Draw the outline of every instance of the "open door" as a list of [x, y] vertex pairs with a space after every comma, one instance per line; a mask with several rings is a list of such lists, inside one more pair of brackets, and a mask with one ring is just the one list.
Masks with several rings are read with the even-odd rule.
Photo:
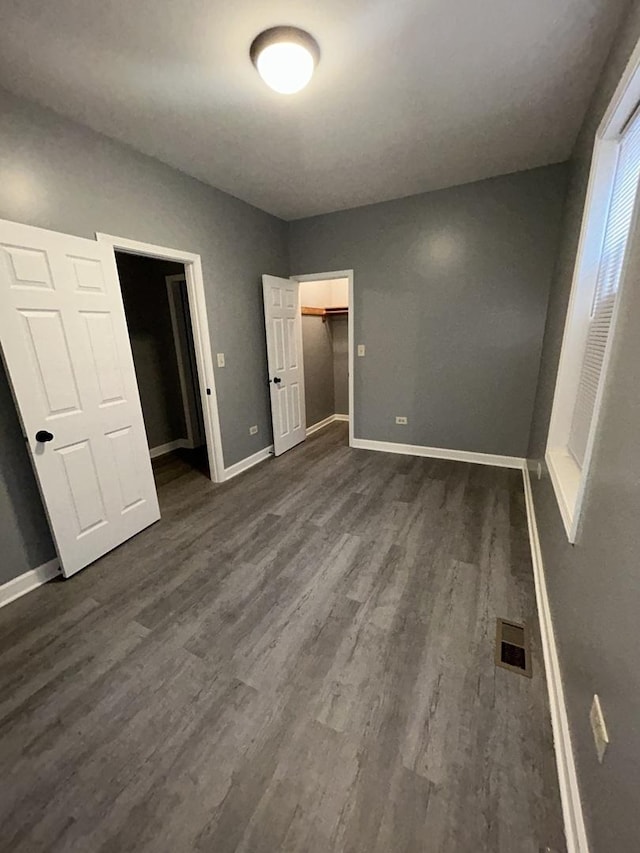
[[68, 577], [152, 523], [160, 516], [114, 256], [111, 247], [94, 241], [0, 220], [0, 345], [64, 575]]
[[299, 282], [264, 274], [263, 283], [265, 322], [274, 444], [274, 454], [278, 456], [304, 440], [306, 436], [304, 373], [302, 357], [302, 327], [299, 300]]

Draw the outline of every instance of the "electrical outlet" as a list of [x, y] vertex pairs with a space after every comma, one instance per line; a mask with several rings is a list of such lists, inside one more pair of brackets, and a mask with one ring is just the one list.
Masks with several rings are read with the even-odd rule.
[[249, 430], [249, 434], [252, 435], [256, 435], [258, 432], [258, 426], [256, 425], [252, 425], [254, 426], [250, 426]]
[[537, 479], [540, 480], [541, 480], [542, 474], [542, 466], [540, 462], [538, 462], [537, 465]]
[[220, 369], [221, 368], [225, 367], [225, 357], [224, 353], [217, 353], [217, 365]]
[[403, 416], [396, 416], [395, 420], [396, 424], [401, 425], [407, 425], [407, 417]]
[[357, 356], [360, 357], [364, 357], [365, 355], [365, 345], [360, 343], [357, 347]]
[[599, 763], [602, 763], [609, 741], [608, 733], [598, 695], [594, 693], [590, 714], [590, 721], [595, 743], [596, 751]]

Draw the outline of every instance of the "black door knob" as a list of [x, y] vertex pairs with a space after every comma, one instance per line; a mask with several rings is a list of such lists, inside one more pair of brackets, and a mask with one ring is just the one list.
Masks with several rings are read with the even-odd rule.
[[274, 377], [273, 382], [275, 383], [273, 384], [278, 384], [282, 381], [280, 377]]
[[53, 440], [54, 436], [51, 432], [44, 430], [39, 430], [35, 436], [37, 442], [43, 443], [48, 442]]

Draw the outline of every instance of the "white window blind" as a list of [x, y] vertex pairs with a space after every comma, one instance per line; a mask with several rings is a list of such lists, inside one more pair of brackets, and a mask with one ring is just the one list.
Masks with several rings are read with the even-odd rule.
[[640, 173], [640, 116], [636, 115], [622, 135], [596, 284], [584, 355], [568, 443], [569, 449], [579, 465], [583, 466], [612, 318], [629, 235]]

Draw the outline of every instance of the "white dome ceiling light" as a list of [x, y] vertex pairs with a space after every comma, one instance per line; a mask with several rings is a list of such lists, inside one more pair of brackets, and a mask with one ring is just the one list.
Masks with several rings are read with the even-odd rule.
[[258, 72], [266, 84], [280, 94], [292, 94], [301, 90], [309, 83], [320, 58], [320, 49], [314, 38], [308, 33], [295, 27], [287, 26], [277, 26], [260, 33], [254, 40], [250, 49], [250, 56]]

